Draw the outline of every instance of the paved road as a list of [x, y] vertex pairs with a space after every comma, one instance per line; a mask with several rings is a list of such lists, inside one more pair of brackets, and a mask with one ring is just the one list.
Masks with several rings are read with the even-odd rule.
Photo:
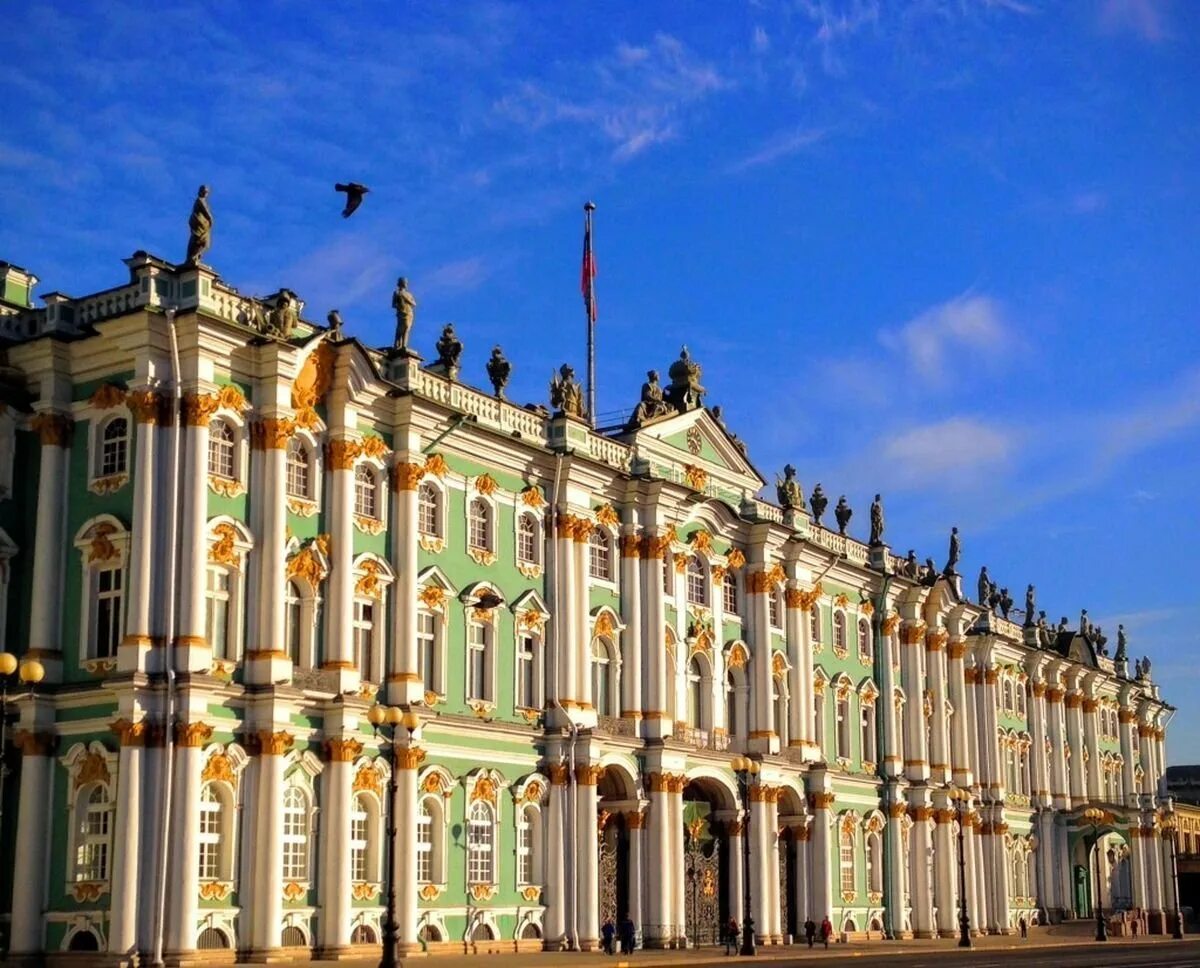
[[[951, 968], [958, 965], [967, 968], [1095, 968], [1156, 968], [1161, 965], [1176, 968], [1197, 968], [1200, 964], [1200, 939], [1172, 943], [1113, 944], [1078, 947], [983, 948], [970, 951], [940, 949], [916, 952], [878, 953], [872, 949], [843, 950], [837, 953], [850, 961], [848, 968]], [[794, 965], [808, 968], [818, 961], [805, 952], [804, 956], [791, 960], [772, 960], [772, 966]], [[833, 962], [840, 962], [842, 958], [829, 958]]]

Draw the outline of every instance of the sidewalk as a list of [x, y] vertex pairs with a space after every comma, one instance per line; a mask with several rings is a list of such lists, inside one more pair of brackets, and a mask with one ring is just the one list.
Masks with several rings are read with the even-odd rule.
[[[485, 958], [488, 968], [575, 968], [604, 965], [613, 968], [630, 968], [684, 965], [693, 966], [745, 963], [775, 965], [799, 961], [879, 955], [941, 952], [952, 953], [959, 950], [954, 939], [933, 939], [889, 942], [879, 941], [833, 944], [826, 950], [819, 944], [810, 950], [804, 943], [787, 946], [760, 947], [754, 960], [731, 958], [724, 954], [724, 948], [707, 946], [699, 949], [638, 951], [632, 955], [608, 956], [598, 952], [584, 953], [575, 952], [513, 953], [481, 955], [446, 955], [409, 957], [401, 960], [401, 968], [412, 968], [419, 965], [428, 968], [477, 968]], [[976, 949], [996, 952], [1021, 949], [1085, 948], [1096, 946], [1096, 942], [1073, 937], [1057, 938], [1036, 934], [1026, 941], [1014, 936], [986, 936], [973, 939]], [[1145, 936], [1137, 938], [1114, 938], [1105, 943], [1109, 947], [1143, 947], [1160, 944], [1184, 944], [1167, 936]], [[309, 963], [339, 968], [377, 968], [378, 960]]]

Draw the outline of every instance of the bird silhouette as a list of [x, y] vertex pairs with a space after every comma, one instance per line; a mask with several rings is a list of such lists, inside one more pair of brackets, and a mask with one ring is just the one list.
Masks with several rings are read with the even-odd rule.
[[335, 191], [345, 192], [347, 197], [346, 204], [342, 212], [343, 218], [348, 218], [361, 205], [364, 195], [371, 190], [360, 183], [351, 182], [349, 183], [335, 183]]
[[471, 603], [472, 607], [487, 610], [493, 609], [504, 604], [504, 599], [499, 595], [490, 591], [484, 591], [478, 595], [476, 601]]

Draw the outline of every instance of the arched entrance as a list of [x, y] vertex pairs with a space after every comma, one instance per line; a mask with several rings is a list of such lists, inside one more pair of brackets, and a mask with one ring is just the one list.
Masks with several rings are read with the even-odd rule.
[[711, 778], [699, 777], [688, 781], [683, 791], [684, 893], [685, 934], [689, 945], [715, 945], [721, 943], [722, 927], [729, 922], [731, 890], [730, 876], [731, 864], [729, 853], [731, 846], [740, 847], [742, 839], [729, 837], [734, 828], [740, 833], [741, 828], [734, 802], [727, 788]]
[[641, 824], [636, 784], [632, 776], [621, 765], [611, 764], [605, 767], [599, 778], [597, 787], [598, 809], [598, 888], [599, 922], [601, 926], [610, 921], [618, 931], [627, 918], [639, 919], [631, 907], [631, 830]]
[[798, 793], [789, 787], [784, 787], [781, 792], [778, 809], [780, 834], [779, 841], [779, 866], [781, 882], [780, 895], [780, 923], [783, 934], [798, 938], [802, 936], [807, 913], [798, 909], [799, 885], [803, 873], [801, 865], [801, 854], [807, 835], [804, 813], [804, 805]]

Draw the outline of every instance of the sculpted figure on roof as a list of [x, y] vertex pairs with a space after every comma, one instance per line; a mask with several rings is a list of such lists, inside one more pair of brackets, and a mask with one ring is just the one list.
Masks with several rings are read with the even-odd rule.
[[630, 418], [628, 425], [628, 429], [637, 429], [672, 412], [671, 406], [665, 401], [663, 390], [659, 382], [659, 373], [655, 370], [649, 370], [647, 374], [647, 380], [642, 386], [640, 399]]
[[192, 265], [200, 263], [200, 259], [211, 246], [214, 219], [208, 202], [209, 188], [205, 185], [200, 185], [189, 220], [189, 236], [186, 263]]
[[702, 367], [691, 358], [688, 350], [685, 345], [681, 351], [679, 359], [672, 364], [667, 373], [672, 383], [666, 394], [667, 399], [678, 411], [683, 412], [694, 409], [699, 406], [706, 390], [701, 384]]
[[793, 465], [789, 464], [784, 467], [784, 475], [782, 479], [777, 478], [777, 496], [780, 506], [786, 510], [804, 510], [805, 505], [801, 487], [796, 477], [797, 470]]

